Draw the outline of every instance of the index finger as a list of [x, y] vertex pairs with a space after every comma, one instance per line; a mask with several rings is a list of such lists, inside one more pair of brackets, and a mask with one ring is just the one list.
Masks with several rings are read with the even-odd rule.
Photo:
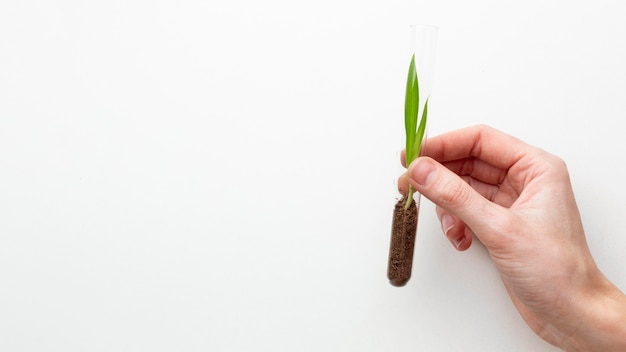
[[508, 169], [523, 157], [532, 147], [518, 139], [486, 125], [478, 125], [449, 132], [430, 138], [426, 141], [422, 155], [430, 157], [442, 163], [473, 157], [499, 168]]

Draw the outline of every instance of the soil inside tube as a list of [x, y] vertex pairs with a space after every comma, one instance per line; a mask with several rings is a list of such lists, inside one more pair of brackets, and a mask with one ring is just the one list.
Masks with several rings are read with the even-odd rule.
[[409, 280], [411, 276], [412, 264], [418, 219], [418, 210], [415, 200], [412, 200], [410, 207], [405, 210], [406, 196], [405, 196], [397, 202], [394, 208], [392, 224], [392, 229], [389, 254], [388, 270], [387, 275], [392, 285], [399, 287], [404, 286]]

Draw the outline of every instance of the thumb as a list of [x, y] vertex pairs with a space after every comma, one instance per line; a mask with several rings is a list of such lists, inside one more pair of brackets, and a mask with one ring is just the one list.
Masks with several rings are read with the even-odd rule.
[[503, 209], [491, 202], [476, 191], [460, 177], [436, 161], [428, 157], [418, 157], [410, 166], [408, 170], [409, 181], [413, 188], [441, 208], [453, 214], [468, 226], [484, 244], [493, 243], [494, 238], [489, 238], [493, 232], [492, 222], [505, 216]]

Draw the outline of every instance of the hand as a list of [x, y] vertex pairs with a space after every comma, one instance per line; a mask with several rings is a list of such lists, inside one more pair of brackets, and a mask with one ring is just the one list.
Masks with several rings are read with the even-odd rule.
[[444, 234], [459, 251], [470, 247], [473, 234], [482, 242], [489, 252], [501, 276], [505, 287], [515, 306], [528, 325], [543, 339], [566, 350], [611, 351], [613, 347], [626, 352], [626, 298], [619, 289], [609, 282], [597, 267], [589, 250], [565, 163], [555, 156], [487, 126], [476, 126], [448, 133], [427, 140], [422, 157], [415, 160], [401, 178], [399, 184], [400, 191], [406, 195], [409, 184], [435, 204]]

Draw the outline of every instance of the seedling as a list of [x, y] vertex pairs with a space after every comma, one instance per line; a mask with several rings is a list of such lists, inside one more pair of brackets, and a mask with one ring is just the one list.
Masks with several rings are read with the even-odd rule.
[[[425, 132], [427, 119], [428, 103], [428, 98], [426, 99], [421, 118], [419, 120], [419, 85], [415, 62], [415, 54], [413, 54], [410, 64], [407, 80], [405, 103], [405, 120], [406, 142], [406, 163], [407, 167], [419, 156]], [[405, 210], [408, 209], [413, 199], [414, 190], [410, 185], [409, 191], [405, 205]]]
[[[414, 189], [410, 186], [408, 194], [398, 201], [394, 208], [388, 268], [388, 278], [393, 286], [404, 286], [410, 278], [418, 218], [418, 208], [414, 198]], [[428, 97], [425, 102], [421, 116], [419, 119], [419, 86], [414, 53], [410, 63], [407, 81], [405, 103], [406, 167], [419, 156], [425, 134], [428, 106]]]

